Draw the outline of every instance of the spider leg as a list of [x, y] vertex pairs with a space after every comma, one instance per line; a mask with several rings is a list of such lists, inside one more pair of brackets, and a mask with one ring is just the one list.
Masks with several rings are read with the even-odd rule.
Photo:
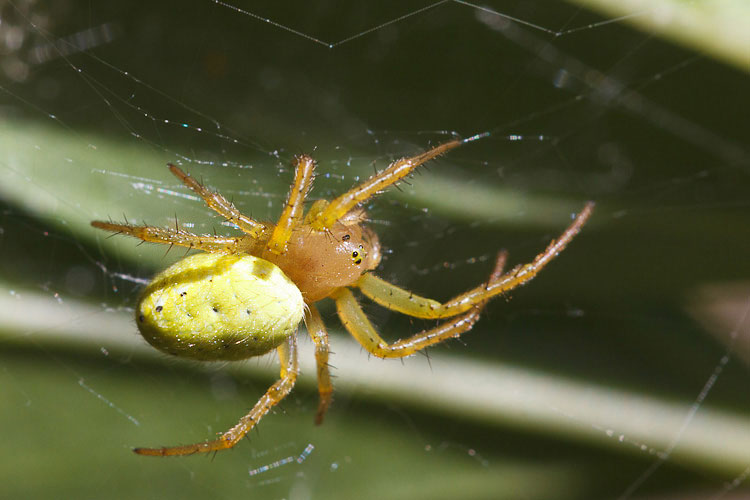
[[331, 201], [315, 218], [312, 222], [313, 228], [319, 230], [331, 229], [335, 223], [357, 205], [376, 195], [410, 174], [420, 165], [464, 143], [462, 140], [453, 140], [437, 146], [427, 151], [411, 157], [403, 158], [393, 162], [389, 167]]
[[421, 297], [385, 281], [370, 273], [363, 274], [356, 284], [365, 296], [382, 306], [415, 317], [433, 319], [452, 317], [471, 309], [481, 302], [508, 291], [529, 281], [564, 249], [581, 229], [593, 212], [594, 202], [588, 202], [567, 229], [530, 263], [518, 266], [488, 285], [481, 285], [443, 303], [427, 298]]
[[310, 156], [303, 155], [295, 157], [295, 178], [282, 213], [267, 244], [267, 249], [271, 252], [278, 255], [284, 253], [286, 249], [287, 243], [291, 236], [293, 228], [301, 223], [305, 198], [312, 185], [315, 162]]
[[314, 305], [309, 305], [309, 309], [306, 314], [305, 321], [309, 333], [315, 345], [315, 354], [317, 370], [317, 375], [319, 395], [319, 404], [316, 415], [315, 420], [316, 425], [320, 425], [331, 403], [333, 388], [330, 378], [328, 361], [329, 353], [329, 349], [328, 334], [322, 319], [317, 309]]
[[96, 228], [130, 236], [149, 242], [181, 246], [201, 250], [207, 252], [232, 254], [238, 252], [238, 246], [241, 239], [236, 237], [224, 237], [201, 235], [197, 235], [178, 228], [163, 228], [151, 226], [141, 226], [100, 221], [92, 221], [91, 225]]
[[134, 448], [134, 452], [141, 455], [158, 456], [173, 456], [215, 451], [231, 448], [241, 440], [260, 420], [269, 410], [287, 396], [294, 386], [298, 373], [298, 365], [296, 335], [292, 335], [282, 344], [277, 349], [281, 365], [280, 379], [270, 387], [267, 391], [259, 400], [248, 414], [240, 419], [239, 423], [224, 433], [216, 440], [188, 445], [158, 448]]
[[[375, 356], [383, 358], [403, 358], [432, 345], [439, 343], [450, 338], [455, 338], [470, 330], [479, 319], [481, 313], [488, 300], [483, 300], [475, 303], [469, 311], [462, 315], [453, 318], [442, 323], [431, 329], [420, 332], [408, 338], [389, 344], [382, 339], [362, 310], [352, 292], [346, 288], [341, 288], [334, 296], [338, 313], [344, 326], [359, 343]], [[489, 288], [501, 277], [507, 254], [503, 251], [498, 254], [494, 270], [485, 286]]]
[[269, 229], [266, 225], [244, 215], [228, 200], [223, 196], [208, 189], [178, 167], [172, 164], [168, 164], [170, 172], [174, 175], [203, 199], [207, 206], [216, 212], [230, 222], [238, 226], [239, 229], [253, 238], [258, 239]]

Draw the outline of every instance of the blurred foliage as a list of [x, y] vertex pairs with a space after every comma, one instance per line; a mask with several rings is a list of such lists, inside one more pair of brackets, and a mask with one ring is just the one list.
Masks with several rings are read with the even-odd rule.
[[615, 19], [621, 16], [623, 21], [640, 28], [649, 33], [657, 34], [698, 51], [737, 66], [746, 71], [750, 70], [750, 4], [742, 0], [723, 0], [686, 2], [682, 0], [571, 0], [571, 2], [591, 8]]

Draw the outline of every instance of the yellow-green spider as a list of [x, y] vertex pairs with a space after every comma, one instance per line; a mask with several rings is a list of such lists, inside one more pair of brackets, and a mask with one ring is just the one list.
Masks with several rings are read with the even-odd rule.
[[[329, 350], [328, 335], [315, 303], [332, 297], [343, 325], [366, 350], [380, 358], [401, 358], [470, 330], [487, 301], [530, 280], [565, 248], [591, 215], [594, 203], [587, 203], [568, 228], [529, 264], [519, 265], [503, 275], [505, 252], [500, 252], [488, 281], [444, 303], [418, 296], [371, 274], [382, 258], [377, 235], [364, 225], [368, 217], [359, 205], [411, 174], [420, 165], [470, 140], [454, 140], [417, 155], [402, 159], [331, 201], [318, 200], [303, 214], [304, 201], [312, 185], [315, 161], [307, 155], [295, 157], [295, 179], [277, 224], [258, 222], [240, 213], [228, 199], [208, 189], [173, 164], [168, 166], [171, 172], [204, 200], [207, 205], [246, 234], [237, 236], [196, 235], [179, 228], [164, 228], [92, 221], [94, 227], [139, 238], [144, 241], [187, 247], [205, 252], [189, 255], [157, 275], [141, 294], [136, 307], [136, 322], [143, 337], [156, 348], [171, 355], [200, 360], [240, 360], [277, 350], [281, 366], [279, 380], [270, 387], [245, 417], [215, 440], [190, 445], [133, 449], [138, 454], [156, 456], [183, 455], [231, 448], [245, 436], [267, 412], [292, 390], [298, 373], [296, 329], [303, 318], [314, 343], [320, 399], [315, 422], [320, 424], [331, 402], [332, 390], [328, 364]], [[349, 287], [359, 288], [361, 293], [381, 306], [416, 318], [449, 319], [428, 330], [391, 344], [382, 339], [365, 315]]]

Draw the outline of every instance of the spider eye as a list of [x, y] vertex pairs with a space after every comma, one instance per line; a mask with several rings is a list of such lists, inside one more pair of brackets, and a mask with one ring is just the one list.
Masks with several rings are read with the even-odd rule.
[[363, 245], [359, 245], [359, 250], [354, 250], [351, 254], [352, 260], [355, 265], [359, 265], [362, 263], [363, 255], [364, 257], [365, 253], [363, 250]]

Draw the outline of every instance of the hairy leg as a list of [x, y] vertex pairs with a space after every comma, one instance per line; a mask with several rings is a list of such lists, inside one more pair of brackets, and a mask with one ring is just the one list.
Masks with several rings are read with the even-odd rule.
[[[455, 338], [470, 330], [479, 319], [482, 310], [486, 304], [487, 300], [478, 302], [466, 313], [444, 322], [431, 329], [420, 332], [408, 338], [389, 344], [382, 339], [364, 313], [349, 289], [342, 288], [334, 295], [338, 313], [344, 326], [359, 343], [375, 356], [383, 358], [398, 358], [408, 356], [427, 347], [444, 341], [450, 338]], [[502, 251], [498, 256], [493, 272], [485, 286], [490, 287], [502, 274], [502, 270], [508, 254]]]
[[357, 285], [365, 296], [382, 306], [415, 317], [433, 319], [450, 317], [463, 313], [481, 302], [508, 291], [531, 280], [552, 260], [561, 252], [580, 230], [593, 212], [594, 202], [589, 202], [557, 240], [553, 240], [544, 251], [538, 255], [531, 263], [516, 267], [496, 280], [489, 287], [483, 284], [444, 303], [419, 296], [385, 281], [370, 273], [366, 273], [358, 280]]
[[162, 228], [151, 226], [140, 226], [99, 221], [92, 221], [91, 225], [96, 228], [130, 236], [149, 242], [181, 246], [208, 252], [232, 254], [237, 252], [241, 238], [233, 237], [224, 237], [201, 235], [197, 235], [178, 228]]
[[230, 222], [238, 226], [243, 232], [256, 239], [260, 238], [269, 228], [264, 224], [244, 215], [228, 200], [223, 196], [218, 193], [212, 191], [202, 185], [192, 177], [173, 164], [168, 164], [169, 170], [174, 175], [203, 199], [207, 206], [216, 212]]
[[432, 159], [450, 150], [459, 146], [465, 142], [461, 140], [453, 140], [437, 146], [427, 151], [417, 155], [395, 161], [389, 167], [331, 201], [316, 217], [312, 224], [313, 228], [320, 230], [330, 229], [340, 219], [357, 205], [376, 195], [410, 174], [419, 166]]
[[315, 162], [311, 157], [303, 155], [295, 158], [295, 179], [289, 194], [283, 211], [273, 231], [272, 235], [267, 244], [267, 249], [271, 252], [278, 255], [284, 253], [293, 230], [295, 226], [299, 225], [302, 219], [305, 199], [312, 185]]
[[196, 444], [157, 448], [134, 448], [134, 452], [141, 455], [156, 456], [171, 456], [184, 455], [221, 450], [230, 448], [237, 444], [260, 420], [268, 411], [286, 397], [294, 386], [298, 373], [297, 347], [296, 336], [292, 334], [277, 350], [281, 364], [280, 379], [270, 387], [267, 391], [259, 400], [248, 414], [241, 419], [239, 423], [224, 433], [216, 440]]
[[331, 403], [333, 388], [330, 378], [328, 361], [329, 355], [329, 349], [328, 334], [321, 317], [317, 309], [314, 305], [310, 305], [305, 317], [305, 322], [309, 333], [315, 345], [315, 354], [317, 370], [317, 375], [319, 395], [319, 404], [315, 419], [316, 425], [320, 425]]

